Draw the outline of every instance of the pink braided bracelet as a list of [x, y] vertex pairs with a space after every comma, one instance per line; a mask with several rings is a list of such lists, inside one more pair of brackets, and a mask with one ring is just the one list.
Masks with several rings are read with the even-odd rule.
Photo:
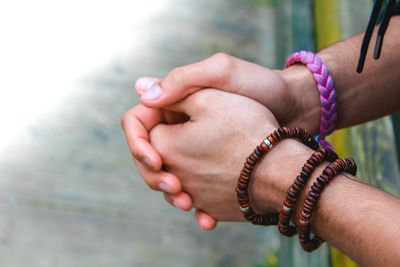
[[333, 86], [333, 80], [329, 73], [327, 66], [323, 64], [321, 58], [309, 51], [300, 51], [292, 54], [287, 60], [284, 67], [287, 68], [297, 63], [304, 63], [312, 73], [317, 85], [320, 94], [321, 110], [319, 133], [316, 138], [321, 146], [332, 149], [332, 147], [325, 139], [325, 137], [332, 133], [335, 128], [335, 124], [338, 118], [336, 102], [336, 92]]

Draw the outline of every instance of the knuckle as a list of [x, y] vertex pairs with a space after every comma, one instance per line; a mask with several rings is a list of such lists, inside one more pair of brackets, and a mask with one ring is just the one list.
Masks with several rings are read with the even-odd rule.
[[145, 181], [149, 188], [155, 191], [159, 191], [160, 190], [158, 185], [157, 181], [156, 181], [152, 179], [148, 180], [145, 180]]
[[171, 79], [172, 82], [176, 84], [180, 84], [184, 83], [184, 76], [185, 78], [184, 71], [184, 67], [177, 67], [173, 69], [172, 70], [168, 75], [169, 77], [167, 78]]
[[155, 191], [159, 191], [160, 190], [158, 184], [159, 184], [157, 179], [153, 178], [155, 177], [150, 177], [149, 175], [145, 176], [142, 175], [144, 181], [150, 189], [151, 189]]
[[156, 151], [162, 155], [163, 155], [164, 148], [163, 135], [163, 125], [158, 125], [152, 129], [149, 134], [149, 136], [150, 142]]
[[227, 54], [223, 53], [218, 53], [212, 56], [214, 63], [220, 70], [225, 71], [230, 70], [234, 67], [236, 63], [236, 59], [233, 57]]
[[223, 52], [218, 52], [211, 56], [211, 58], [217, 61], [225, 61], [230, 59], [231, 57], [231, 56]]
[[208, 90], [201, 90], [203, 91], [196, 93], [198, 94], [193, 95], [192, 103], [196, 108], [198, 112], [206, 111], [210, 104], [210, 100], [211, 100], [209, 96]]
[[139, 106], [135, 106], [130, 109], [126, 111], [125, 111], [121, 118], [120, 125], [121, 123], [121, 127], [124, 131], [127, 127], [129, 122], [133, 120], [139, 108]]
[[135, 148], [131, 151], [131, 153], [133, 158], [139, 161], [139, 162], [143, 162], [144, 158], [143, 154]]
[[160, 125], [155, 126], [149, 133], [149, 135], [150, 143], [154, 145], [156, 142], [157, 144], [160, 134], [161, 134]]
[[149, 172], [144, 170], [143, 166], [139, 164], [135, 161], [136, 166], [138, 167], [138, 171], [143, 180], [150, 189], [154, 190], [159, 191], [159, 185], [158, 187], [159, 182], [157, 176], [153, 175], [156, 173], [152, 172]]
[[214, 79], [210, 82], [213, 84], [219, 85], [223, 85], [227, 82], [226, 81], [230, 79], [230, 77], [234, 71], [235, 67], [237, 64], [237, 59], [227, 54], [223, 53], [218, 53], [214, 55], [209, 59], [212, 61], [212, 66], [215, 66], [214, 74], [212, 78]]
[[125, 130], [126, 129], [127, 121], [129, 117], [130, 116], [129, 111], [126, 111], [122, 116], [120, 121], [120, 125], [123, 130]]

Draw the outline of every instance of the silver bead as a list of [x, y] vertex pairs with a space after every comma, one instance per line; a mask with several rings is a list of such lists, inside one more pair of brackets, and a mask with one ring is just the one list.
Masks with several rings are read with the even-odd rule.
[[299, 222], [304, 225], [308, 225], [309, 223], [309, 221], [305, 221], [300, 219]]
[[248, 212], [250, 209], [250, 207], [243, 207], [245, 208], [241, 207], [240, 206], [240, 210], [243, 212]]
[[283, 207], [283, 211], [284, 210], [287, 212], [291, 212], [292, 208], [290, 208], [285, 205], [283, 205], [282, 209]]

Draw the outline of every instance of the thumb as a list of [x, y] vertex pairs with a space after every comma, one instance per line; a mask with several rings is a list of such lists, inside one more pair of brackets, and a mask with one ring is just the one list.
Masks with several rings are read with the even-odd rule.
[[203, 88], [217, 88], [224, 91], [245, 96], [259, 102], [268, 107], [272, 110], [280, 112], [279, 105], [276, 100], [286, 96], [285, 85], [280, 74], [277, 72], [253, 63], [248, 62], [222, 53], [218, 53], [202, 61], [173, 69], [162, 81], [153, 81], [152, 85], [141, 97], [141, 102], [148, 107], [157, 108], [161, 108], [172, 104], [178, 102], [187, 96]]
[[153, 85], [158, 84], [156, 83], [160, 82], [160, 79], [152, 77], [142, 77], [138, 79], [135, 84], [135, 90], [138, 95], [141, 96], [147, 91], [151, 89]]
[[242, 91], [243, 80], [255, 81], [249, 78], [240, 70], [247, 70], [248, 73], [260, 72], [265, 73], [265, 69], [256, 65], [233, 57], [222, 53], [217, 54], [200, 62], [180, 67], [174, 69], [161, 81], [150, 83], [151, 85], [145, 93], [141, 95], [141, 102], [148, 107], [161, 108], [172, 104], [178, 102], [187, 96], [203, 88], [215, 88], [234, 93], [238, 93], [253, 98], [258, 98], [253, 85], [247, 86], [252, 90]]

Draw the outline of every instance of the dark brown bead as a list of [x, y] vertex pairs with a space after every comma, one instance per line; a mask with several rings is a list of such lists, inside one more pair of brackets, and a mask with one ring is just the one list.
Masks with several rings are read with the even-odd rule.
[[315, 198], [317, 197], [310, 195], [312, 194], [308, 194], [307, 199], [309, 201], [313, 203], [316, 203], [318, 199], [319, 198]]
[[247, 189], [249, 185], [249, 181], [247, 178], [247, 180], [241, 177], [238, 182], [237, 186], [240, 187], [238, 186], [245, 188], [247, 191]]
[[249, 177], [240, 176], [238, 183], [238, 185], [246, 186], [246, 188], [249, 183]]
[[304, 206], [302, 211], [303, 213], [311, 215], [313, 208], [309, 206]]
[[[327, 150], [324, 157], [325, 159], [336, 160], [324, 169], [323, 174], [319, 176], [313, 184], [306, 198], [300, 217], [304, 219], [308, 213], [311, 219], [311, 214], [313, 210], [316, 206], [319, 198], [325, 186], [331, 180], [338, 174], [343, 172], [350, 168], [351, 163], [346, 159], [337, 159], [337, 155], [329, 150]], [[311, 240], [310, 237], [310, 227], [309, 223], [306, 225], [302, 225], [302, 227], [299, 227], [299, 236], [300, 242], [302, 246], [306, 251], [310, 251], [314, 250], [320, 246], [323, 241], [322, 239], [315, 235]]]
[[286, 138], [286, 136], [285, 132], [283, 128], [280, 128], [277, 130], [279, 135], [281, 138], [282, 139]]
[[237, 187], [236, 188], [235, 190], [237, 194], [247, 194], [247, 190], [239, 189], [241, 188]]
[[335, 169], [331, 168], [333, 167], [328, 166], [324, 169], [323, 174], [324, 174], [329, 177], [334, 176], [335, 174]]
[[313, 166], [314, 166], [318, 165], [318, 161], [316, 157], [311, 157], [311, 158], [307, 160], [307, 163]]
[[314, 206], [314, 203], [308, 199], [306, 199], [303, 205], [303, 206], [308, 208], [309, 210], [313, 210]]
[[255, 166], [257, 162], [257, 161], [252, 160], [249, 156], [247, 159], [246, 157], [246, 163], [250, 164], [251, 166]]
[[249, 157], [252, 161], [257, 162], [258, 162], [260, 158], [254, 153], [252, 153]]
[[322, 175], [318, 177], [316, 181], [322, 186], [325, 184], [326, 184], [327, 180], [326, 177], [325, 179]]
[[251, 170], [243, 168], [240, 174], [240, 176], [246, 177], [246, 178], [250, 177], [251, 173]]
[[239, 199], [238, 200], [239, 205], [242, 205], [240, 206], [244, 205], [248, 205], [249, 204], [249, 200]]
[[297, 196], [296, 192], [293, 191], [295, 190], [291, 190], [287, 192], [287, 195], [293, 198], [297, 198]]
[[297, 176], [296, 179], [298, 181], [304, 186], [306, 183], [308, 179], [308, 175], [300, 175], [302, 176]]
[[237, 197], [243, 200], [244, 200], [248, 199], [248, 194], [246, 193], [237, 193]]
[[[300, 192], [306, 184], [310, 175], [316, 167], [324, 160], [332, 161], [337, 158], [336, 154], [327, 149], [320, 149], [313, 154], [311, 158], [307, 161], [308, 165], [303, 166], [301, 172], [288, 190], [284, 203], [285, 207], [280, 208], [280, 215], [277, 213], [263, 215], [257, 214], [251, 207], [248, 192], [248, 188], [254, 167], [264, 155], [268, 153], [273, 146], [268, 146], [262, 141], [247, 158], [240, 175], [238, 181], [236, 193], [237, 193], [238, 202], [242, 208], [243, 214], [246, 219], [255, 224], [264, 225], [279, 224], [280, 231], [285, 233], [290, 236], [297, 232], [296, 228], [289, 224], [292, 211], [296, 204]], [[296, 127], [282, 127], [266, 137], [272, 145], [273, 145], [286, 138], [297, 138], [304, 144], [313, 149], [318, 148], [318, 144], [311, 135], [302, 128]], [[333, 172], [329, 169], [325, 174], [320, 176], [312, 188], [313, 192], [307, 197], [303, 207], [304, 213], [303, 217], [308, 221], [319, 197], [324, 187], [329, 181]], [[320, 238], [314, 238], [310, 241], [309, 235], [310, 233], [309, 222], [301, 227], [305, 229], [299, 235], [306, 247], [314, 246], [320, 242]], [[335, 162], [334, 169], [341, 168], [345, 168], [350, 172], [356, 169], [351, 161], [344, 161], [340, 162]]]
[[242, 171], [239, 177], [239, 179], [242, 179], [244, 181], [248, 181], [250, 179], [250, 175], [252, 174], [248, 173]]
[[318, 191], [322, 190], [323, 186], [322, 186], [318, 183], [313, 183], [312, 187], [311, 185], [311, 190]]
[[244, 167], [250, 170], [252, 170], [254, 166], [250, 164], [247, 162], [244, 164]]
[[[283, 205], [289, 208], [293, 208], [297, 200], [299, 194], [302, 189], [305, 185], [310, 175], [316, 166], [322, 163], [323, 160], [328, 156], [325, 149], [317, 149], [304, 165], [300, 174], [296, 178], [293, 184], [289, 188], [285, 199]], [[288, 235], [292, 234], [293, 230], [289, 233], [289, 228], [290, 217], [292, 212], [287, 212], [282, 206], [280, 214], [279, 226], [281, 233]], [[305, 205], [304, 210], [307, 214], [311, 214], [313, 204], [312, 203], [316, 200], [311, 199]], [[297, 137], [305, 139], [309, 136], [300, 130]]]
[[287, 195], [286, 198], [286, 199], [292, 203], [295, 203], [297, 200], [297, 195], [295, 195], [295, 197]]
[[293, 184], [294, 185], [299, 186], [297, 187], [302, 188], [304, 186], [304, 182], [303, 184], [302, 180], [300, 180], [301, 178], [298, 179], [297, 178]]
[[292, 185], [292, 189], [293, 188], [295, 192], [297, 192], [301, 190], [302, 186], [295, 183]]
[[280, 141], [279, 134], [278, 136], [277, 132], [273, 132], [275, 133], [271, 133], [273, 134], [271, 135], [274, 140], [275, 140], [275, 143], [279, 141]]

